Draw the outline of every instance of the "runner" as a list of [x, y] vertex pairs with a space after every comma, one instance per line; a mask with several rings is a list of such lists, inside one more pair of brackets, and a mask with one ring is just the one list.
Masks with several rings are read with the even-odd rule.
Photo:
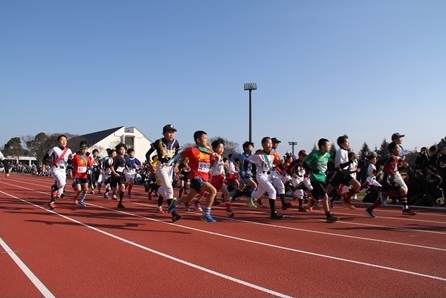
[[190, 190], [188, 194], [185, 198], [173, 199], [167, 211], [172, 214], [172, 222], [181, 219], [181, 215], [177, 214], [175, 208], [182, 202], [187, 203], [198, 194], [202, 192], [206, 192], [206, 206], [202, 208], [203, 212], [201, 220], [212, 223], [217, 222], [211, 215], [211, 207], [217, 191], [213, 185], [209, 181], [209, 173], [211, 164], [215, 159], [214, 154], [208, 144], [208, 140], [207, 133], [203, 131], [195, 131], [194, 136], [195, 146], [189, 147], [168, 162], [168, 166], [177, 161], [180, 157], [189, 159], [191, 184]]
[[[88, 190], [89, 186], [88, 175], [88, 170], [93, 167], [93, 161], [86, 154], [88, 147], [87, 141], [81, 141], [79, 147], [79, 152], [78, 150], [72, 159], [72, 164], [74, 181], [73, 182], [73, 187], [76, 192], [74, 199], [74, 203], [82, 207], [86, 207], [85, 200]], [[79, 195], [81, 197], [79, 200]]]
[[51, 169], [52, 175], [55, 179], [55, 181], [51, 188], [50, 202], [47, 204], [52, 211], [56, 207], [55, 203], [57, 198], [63, 197], [64, 188], [66, 184], [67, 176], [66, 171], [68, 163], [72, 158], [72, 151], [67, 146], [67, 136], [62, 134], [57, 137], [58, 145], [50, 149], [44, 156], [42, 162], [42, 172], [44, 172], [45, 163], [50, 157], [51, 161]]

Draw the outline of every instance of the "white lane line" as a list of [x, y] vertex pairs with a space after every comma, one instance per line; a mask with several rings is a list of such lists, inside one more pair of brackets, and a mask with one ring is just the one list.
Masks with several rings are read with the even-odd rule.
[[90, 205], [104, 209], [117, 212], [136, 217], [158, 222], [165, 224], [172, 225], [182, 228], [198, 232], [240, 241], [278, 249], [294, 252], [320, 257], [328, 259], [340, 261], [366, 266], [402, 273], [433, 279], [435, 280], [446, 281], [446, 278], [421, 273], [392, 267], [385, 266], [364, 262], [327, 255], [323, 254], [315, 253], [308, 251], [291, 248], [267, 243], [247, 239], [209, 231], [204, 230], [191, 227], [184, 226], [173, 223], [169, 223], [162, 221], [150, 218], [127, 212], [99, 206], [98, 205], [90, 204]]
[[[442, 281], [446, 281], [446, 278], [397, 268], [385, 266], [364, 262], [317, 253], [315, 253], [308, 251], [285, 247], [237, 237], [203, 230], [171, 223], [166, 223], [166, 222], [127, 212], [109, 208], [89, 203], [88, 205], [94, 206], [103, 209], [128, 215], [139, 218], [176, 226], [185, 229], [192, 230], [198, 232], [249, 243], [279, 249], [323, 258], [345, 262], [360, 265], [392, 271]], [[189, 263], [162, 253], [129, 241], [109, 233], [87, 225], [69, 217], [47, 209], [11, 195], [6, 194], [26, 203], [42, 209], [60, 216], [66, 219], [84, 226], [114, 238], [149, 251], [179, 262], [185, 264]], [[203, 268], [206, 273], [208, 269], [191, 263], [192, 267], [197, 268]]]
[[[44, 210], [50, 212], [67, 220], [73, 222], [90, 229], [120, 241], [139, 248], [152, 253], [166, 258], [182, 264], [205, 272], [222, 278], [257, 290], [268, 294], [280, 297], [292, 298], [293, 297], [282, 293], [263, 287], [244, 281], [239, 279], [192, 263], [169, 255], [161, 252], [136, 243], [126, 239], [110, 233], [106, 232], [74, 219], [56, 212], [56, 211], [46, 209], [38, 205], [32, 203], [25, 200], [5, 193], [1, 191], [0, 192], [12, 197], [23, 202]], [[53, 296], [45, 296], [46, 297], [55, 297]], [[8, 246], [8, 251], [10, 250]]]
[[[436, 247], [419, 245], [408, 243], [391, 241], [378, 239], [355, 236], [340, 234], [333, 232], [326, 232], [314, 230], [310, 230], [293, 227], [276, 225], [272, 224], [267, 224], [259, 222], [248, 221], [239, 219], [236, 217], [232, 218], [224, 218], [227, 220], [242, 222], [251, 224], [256, 225], [281, 229], [303, 232], [308, 233], [319, 234], [334, 237], [348, 238], [351, 239], [368, 241], [388, 244], [405, 246], [424, 249], [446, 252], [446, 248], [440, 248]], [[403, 228], [389, 228], [392, 230], [406, 231], [409, 229]], [[367, 226], [371, 226], [379, 228], [382, 228], [382, 226], [365, 224]], [[140, 205], [144, 205], [149, 206], [144, 203], [134, 203]], [[100, 208], [105, 208], [97, 205], [93, 205]], [[344, 224], [354, 224], [350, 222]], [[221, 218], [223, 217], [215, 216], [217, 218]], [[341, 223], [340, 221], [335, 224]], [[197, 215], [198, 213], [193, 212]], [[146, 218], [151, 220], [151, 218]], [[364, 225], [363, 223], [359, 225]], [[413, 231], [412, 229], [408, 231]], [[288, 215], [285, 216], [288, 217]]]
[[[346, 238], [362, 240], [389, 244], [398, 245], [431, 250], [442, 251], [446, 251], [446, 248], [440, 248], [436, 247], [419, 245], [408, 243], [377, 239], [346, 235], [332, 232], [325, 232], [313, 230], [301, 229], [293, 227], [281, 226], [277, 225], [265, 224], [257, 222], [241, 220], [236, 218], [230, 220], [235, 220], [241, 222], [245, 222], [251, 224], [260, 225], [270, 227], [285, 229], [309, 233], [319, 234], [323, 235]], [[348, 222], [344, 222], [341, 220], [336, 224], [353, 225], [371, 227], [386, 229], [387, 230], [402, 231], [419, 232], [445, 235], [445, 232], [440, 232], [425, 230], [404, 228], [360, 223]], [[443, 224], [443, 222], [430, 221], [426, 220], [419, 220], [417, 221], [439, 224]], [[151, 206], [155, 204], [132, 202], [133, 204], [147, 206]], [[19, 188], [29, 190], [33, 190], [28, 188], [19, 186]], [[291, 215], [286, 215], [286, 217], [295, 217], [297, 216]], [[104, 207], [97, 205], [91, 204], [100, 208], [104, 208]], [[389, 219], [395, 219], [390, 217], [385, 217]], [[249, 211], [255, 213], [257, 212], [251, 211]], [[148, 218], [146, 218], [152, 220], [154, 219]], [[400, 219], [403, 220], [408, 220], [406, 219]], [[42, 193], [44, 192], [36, 191]]]
[[0, 237], [0, 244], [8, 255], [10, 256], [22, 271], [29, 279], [42, 294], [45, 297], [55, 297], [49, 290], [22, 261], [11, 249], [4, 240]]

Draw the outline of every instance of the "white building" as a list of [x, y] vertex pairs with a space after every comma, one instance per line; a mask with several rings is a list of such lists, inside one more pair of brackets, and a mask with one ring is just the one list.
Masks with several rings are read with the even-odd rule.
[[99, 156], [103, 157], [107, 156], [106, 148], [113, 148], [120, 143], [124, 143], [128, 148], [133, 148], [135, 151], [135, 157], [139, 159], [141, 162], [145, 162], [145, 155], [151, 145], [152, 141], [136, 128], [134, 127], [126, 127], [122, 126], [114, 128], [83, 135], [74, 137], [68, 141], [68, 145], [74, 153], [79, 149], [79, 143], [83, 140], [87, 141], [90, 147], [88, 151], [91, 152], [95, 149], [99, 149]]

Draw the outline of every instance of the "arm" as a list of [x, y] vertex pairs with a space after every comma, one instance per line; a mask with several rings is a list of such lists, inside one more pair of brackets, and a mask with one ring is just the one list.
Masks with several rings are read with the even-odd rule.
[[148, 151], [147, 151], [145, 155], [146, 159], [147, 162], [150, 163], [152, 162], [151, 155], [155, 150], [155, 147], [154, 149], [153, 144]]
[[172, 164], [177, 162], [181, 157], [181, 154], [178, 153], [168, 161], [166, 165], [168, 166], [172, 165]]

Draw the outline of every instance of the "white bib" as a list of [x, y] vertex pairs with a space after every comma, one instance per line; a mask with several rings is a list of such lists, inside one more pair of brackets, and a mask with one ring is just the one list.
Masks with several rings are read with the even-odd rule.
[[87, 167], [85, 166], [78, 166], [77, 168], [77, 172], [80, 173], [86, 173], [87, 171]]
[[208, 163], [203, 162], [199, 162], [198, 165], [198, 170], [199, 172], [208, 173], [210, 170], [210, 164]]

